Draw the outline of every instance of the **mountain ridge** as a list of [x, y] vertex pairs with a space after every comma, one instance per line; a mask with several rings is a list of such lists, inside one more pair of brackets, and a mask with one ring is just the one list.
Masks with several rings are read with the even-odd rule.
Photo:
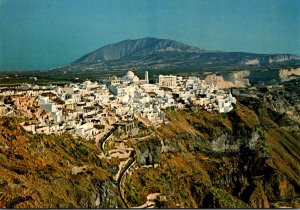
[[158, 63], [166, 65], [174, 65], [174, 61], [178, 63], [175, 67], [180, 67], [183, 65], [187, 64], [194, 67], [219, 66], [247, 66], [252, 65], [265, 66], [281, 64], [296, 65], [300, 65], [300, 57], [293, 54], [265, 54], [241, 52], [213, 51], [208, 50], [192, 46], [176, 41], [168, 39], [160, 39], [152, 37], [146, 37], [144, 38], [131, 40], [131, 39], [124, 40], [119, 42], [106, 45], [82, 56], [73, 62], [73, 64], [84, 63], [102, 62], [109, 61], [135, 62], [140, 66], [144, 62], [148, 65], [152, 65]]

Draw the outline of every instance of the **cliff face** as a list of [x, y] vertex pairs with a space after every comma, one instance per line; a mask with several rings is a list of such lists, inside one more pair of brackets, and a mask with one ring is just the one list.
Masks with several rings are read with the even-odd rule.
[[223, 88], [227, 88], [234, 87], [234, 83], [231, 81], [225, 81], [223, 77], [222, 76], [218, 76], [215, 74], [210, 74], [212, 75], [208, 75], [205, 79], [206, 80], [204, 80], [206, 84], [212, 84], [222, 89]]
[[279, 73], [279, 77], [280, 77], [282, 81], [288, 81], [296, 78], [300, 76], [300, 68], [293, 68], [289, 69], [280, 69]]
[[225, 73], [220, 75], [212, 74], [208, 75], [205, 79], [205, 83], [208, 84], [213, 84], [217, 86], [221, 89], [235, 87], [245, 87], [250, 86], [249, 79], [246, 78], [250, 75], [250, 71], [239, 71], [235, 72]]
[[[143, 204], [148, 194], [158, 192], [166, 196], [166, 201], [156, 200], [157, 205], [164, 207], [217, 208], [243, 208], [247, 207], [258, 208], [264, 208], [284, 206], [297, 206], [297, 194], [300, 188], [299, 178], [299, 143], [297, 137], [289, 134], [272, 120], [270, 116], [265, 116], [263, 109], [257, 114], [242, 104], [238, 104], [235, 111], [224, 115], [211, 114], [198, 110], [176, 112], [170, 109], [167, 114], [171, 122], [157, 130], [158, 140], [143, 142], [142, 148], [147, 148], [147, 156], [160, 157], [155, 160], [159, 167], [141, 168], [134, 171], [130, 179], [130, 192], [126, 195], [131, 207]], [[145, 151], [137, 149], [136, 158], [141, 166], [145, 165]], [[161, 149], [151, 149], [159, 146]], [[161, 143], [157, 145], [159, 138]]]
[[292, 59], [300, 60], [298, 59], [300, 58], [294, 55], [278, 55], [276, 56], [270, 56], [269, 59], [269, 63], [276, 63], [281, 62], [288, 61]]
[[213, 84], [217, 86], [222, 89], [230, 88], [234, 87], [235, 88], [245, 88], [256, 84], [260, 82], [264, 82], [272, 84], [298, 79], [300, 76], [300, 68], [285, 68], [283, 69], [277, 69], [261, 71], [254, 71], [244, 70], [232, 72], [221, 73], [220, 75], [215, 74], [210, 74], [206, 76], [205, 80], [206, 84]]

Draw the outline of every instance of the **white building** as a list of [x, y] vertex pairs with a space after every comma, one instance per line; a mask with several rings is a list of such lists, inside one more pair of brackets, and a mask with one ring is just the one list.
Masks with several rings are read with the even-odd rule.
[[132, 97], [134, 97], [135, 89], [136, 88], [132, 85], [127, 85], [121, 84], [123, 85], [111, 85], [109, 88], [111, 92], [115, 95], [119, 97], [124, 97], [122, 96], [128, 95]]
[[143, 84], [139, 86], [141, 87], [141, 88], [144, 92], [149, 93], [151, 92], [158, 93], [160, 89], [159, 88], [157, 85], [153, 84]]
[[177, 84], [177, 77], [172, 75], [159, 75], [159, 85], [162, 87], [175, 87]]

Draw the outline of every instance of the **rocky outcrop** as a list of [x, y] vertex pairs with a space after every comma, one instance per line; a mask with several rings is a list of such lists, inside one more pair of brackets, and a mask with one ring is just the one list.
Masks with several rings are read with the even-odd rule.
[[259, 59], [257, 58], [255, 59], [250, 59], [243, 62], [244, 65], [259, 65], [260, 63]]
[[109, 180], [105, 181], [96, 185], [97, 186], [99, 190], [99, 194], [97, 194], [97, 196], [95, 200], [95, 207], [92, 208], [117, 208], [124, 207], [124, 205], [121, 201], [119, 197], [119, 193], [117, 185], [113, 183]]
[[279, 76], [282, 81], [287, 81], [298, 78], [300, 77], [300, 68], [292, 68], [290, 69], [280, 69], [279, 72]]
[[293, 60], [299, 60], [299, 57], [294, 55], [273, 55], [275, 56], [270, 56], [268, 60], [269, 63], [279, 63], [288, 61]]
[[137, 142], [136, 146], [135, 147], [136, 157], [137, 163], [141, 166], [148, 165], [152, 165], [157, 164], [160, 162], [161, 150], [162, 146], [160, 140], [156, 139], [149, 139], [147, 140], [142, 140], [141, 142]]
[[227, 77], [224, 76], [225, 79], [230, 81], [233, 82], [235, 88], [236, 87], [245, 87], [250, 86], [249, 79], [247, 78], [250, 74], [250, 71], [243, 70], [243, 71], [232, 72], [227, 74]]
[[212, 74], [208, 75], [205, 79], [205, 83], [210, 85], [212, 84], [216, 86], [221, 89], [224, 89], [234, 87], [245, 87], [250, 86], [249, 79], [246, 78], [250, 75], [250, 72], [248, 71], [238, 71], [236, 72], [224, 73], [220, 75]]
[[245, 94], [235, 90], [231, 92], [237, 99], [237, 100], [246, 105], [253, 110], [255, 110], [257, 114], [261, 114], [258, 111], [263, 109], [267, 112], [268, 116], [282, 128], [290, 132], [300, 131], [300, 106], [299, 102], [300, 98], [298, 94], [300, 90], [300, 79], [296, 79], [281, 83], [280, 85], [270, 85], [262, 87], [254, 92], [256, 94]]
[[225, 89], [227, 88], [234, 87], [234, 83], [230, 81], [225, 81], [223, 77], [222, 76], [218, 76], [215, 74], [211, 74], [207, 76], [204, 81], [205, 81], [206, 84], [210, 85], [214, 84], [212, 85], [216, 86], [221, 89]]
[[241, 146], [247, 147], [251, 149], [254, 149], [257, 142], [259, 138], [259, 134], [258, 133], [255, 129], [249, 133], [243, 131], [242, 130], [238, 136], [227, 134], [229, 133], [223, 133], [219, 136], [213, 139], [211, 143], [211, 150], [214, 152], [236, 152], [240, 151]]

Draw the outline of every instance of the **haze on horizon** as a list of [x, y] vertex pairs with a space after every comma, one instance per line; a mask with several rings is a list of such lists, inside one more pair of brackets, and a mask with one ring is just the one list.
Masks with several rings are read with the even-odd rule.
[[204, 49], [211, 50], [234, 51], [256, 53], [286, 53], [300, 55], [300, 0], [252, 0], [248, 1], [232, 0], [155, 0], [55, 0], [0, 0], [0, 70], [21, 70], [46, 69], [69, 64], [83, 55], [106, 45], [128, 39], [137, 39], [147, 37], [166, 38]]

